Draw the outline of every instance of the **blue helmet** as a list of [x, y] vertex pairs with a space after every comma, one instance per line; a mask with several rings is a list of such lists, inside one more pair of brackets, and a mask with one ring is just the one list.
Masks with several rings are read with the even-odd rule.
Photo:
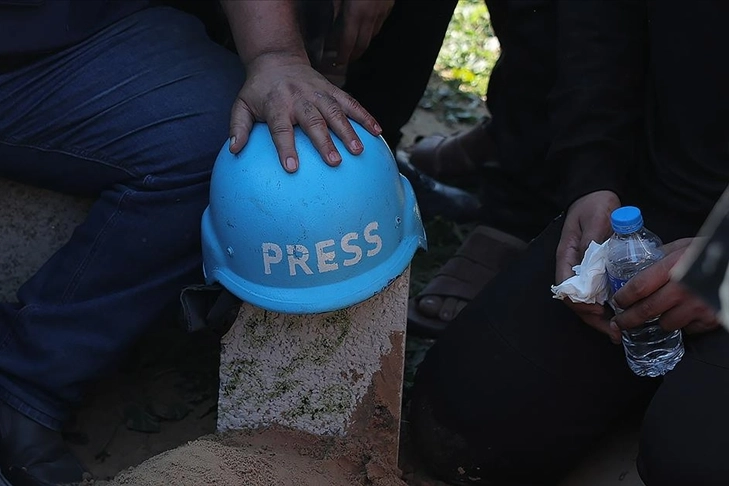
[[331, 167], [325, 164], [310, 140], [299, 127], [295, 127], [295, 141], [300, 160], [299, 170], [291, 175], [282, 169], [267, 124], [256, 123], [244, 149], [237, 155], [231, 154], [226, 143], [220, 151], [212, 173], [209, 205], [203, 214], [202, 227], [204, 271], [207, 284], [217, 282], [242, 300], [272, 311], [297, 314], [327, 312], [347, 307], [368, 299], [382, 290], [406, 269], [418, 248], [427, 248], [426, 237], [412, 187], [399, 172], [392, 153], [382, 138], [373, 136], [352, 120], [353, 127], [365, 147], [362, 155], [351, 155], [333, 132], [332, 138], [343, 159], [339, 166]]

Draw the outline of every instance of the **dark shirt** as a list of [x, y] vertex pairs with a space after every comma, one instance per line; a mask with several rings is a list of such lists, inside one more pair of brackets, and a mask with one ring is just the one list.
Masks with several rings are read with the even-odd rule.
[[0, 71], [6, 71], [22, 64], [24, 60], [37, 58], [60, 50], [83, 40], [116, 21], [147, 6], [150, 0], [0, 0]]
[[670, 220], [664, 225], [664, 239], [694, 235], [729, 181], [729, 65], [723, 57], [729, 43], [729, 3], [725, 0], [697, 0], [690, 2], [675, 0], [563, 0], [559, 2], [558, 80], [551, 96], [552, 142], [549, 158], [563, 178], [563, 201], [565, 205], [592, 191], [606, 189], [616, 191], [624, 204], [638, 204], [647, 212], [646, 223], [650, 228], [652, 215]]

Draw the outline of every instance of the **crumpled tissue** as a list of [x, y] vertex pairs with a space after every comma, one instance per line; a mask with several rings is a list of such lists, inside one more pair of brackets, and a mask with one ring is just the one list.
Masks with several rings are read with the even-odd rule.
[[600, 244], [592, 241], [586, 251], [581, 264], [573, 266], [574, 275], [558, 285], [550, 286], [555, 298], [563, 300], [568, 297], [574, 303], [602, 304], [609, 299], [609, 285], [606, 272], [607, 252], [607, 242]]

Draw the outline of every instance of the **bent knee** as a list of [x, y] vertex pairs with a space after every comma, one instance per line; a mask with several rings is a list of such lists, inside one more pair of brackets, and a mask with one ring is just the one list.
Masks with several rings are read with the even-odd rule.
[[410, 437], [413, 447], [423, 465], [439, 478], [450, 483], [465, 484], [553, 484], [571, 465], [572, 461], [565, 457], [566, 450], [558, 448], [544, 448], [544, 444], [553, 442], [555, 438], [527, 432], [533, 427], [523, 427], [518, 416], [505, 416], [484, 402], [481, 420], [469, 421], [470, 425], [459, 420], [459, 411], [443, 407], [437, 397], [438, 393], [417, 379], [410, 407]]
[[697, 417], [695, 421], [659, 420], [663, 416], [649, 413], [646, 416], [641, 434], [639, 455], [637, 459], [638, 473], [646, 486], [685, 486], [690, 485], [713, 486], [725, 486], [729, 480], [729, 462], [721, 456], [725, 455], [729, 441], [717, 437], [723, 434], [721, 427], [714, 427]]

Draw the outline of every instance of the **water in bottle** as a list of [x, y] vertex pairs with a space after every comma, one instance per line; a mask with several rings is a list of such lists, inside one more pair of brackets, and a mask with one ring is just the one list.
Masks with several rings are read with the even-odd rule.
[[[614, 233], [608, 242], [607, 272], [612, 294], [616, 292], [631, 278], [641, 271], [662, 258], [664, 254], [661, 249], [662, 243], [658, 237], [644, 227], [642, 215], [637, 207], [627, 206], [615, 210], [610, 217]], [[638, 375], [654, 377], [662, 375], [673, 369], [683, 356], [684, 350], [681, 330], [665, 331], [658, 325], [659, 315], [639, 327], [622, 331], [622, 339], [628, 364], [632, 371]], [[622, 312], [611, 298], [616, 314]]]

